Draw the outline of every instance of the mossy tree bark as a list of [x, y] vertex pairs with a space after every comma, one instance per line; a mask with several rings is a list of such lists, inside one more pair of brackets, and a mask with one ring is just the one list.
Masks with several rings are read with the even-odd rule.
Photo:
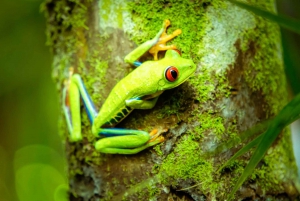
[[[76, 143], [69, 143], [66, 124], [62, 115], [60, 126], [65, 140], [70, 188], [70, 200], [147, 200], [224, 200], [241, 174], [252, 153], [242, 156], [222, 172], [217, 172], [218, 167], [232, 156], [236, 148], [209, 158], [203, 157], [207, 151], [224, 142], [237, 140], [241, 132], [246, 130], [258, 123], [275, 115], [287, 101], [286, 83], [282, 64], [279, 31], [277, 26], [231, 4], [221, 0], [177, 1], [149, 1], [145, 0], [129, 1], [64, 0], [60, 1], [48, 0], [43, 4], [48, 22], [47, 34], [48, 42], [54, 55], [53, 75], [60, 93], [68, 73], [68, 68], [72, 66], [82, 77], [97, 107], [99, 109], [113, 86], [134, 68], [123, 62], [123, 57], [141, 43], [152, 38], [160, 28], [164, 19], [171, 19], [170, 32], [180, 27], [183, 33], [172, 41], [182, 52], [183, 57], [192, 59], [198, 66], [195, 75], [182, 85], [161, 95], [155, 108], [150, 110], [136, 110], [117, 127], [141, 129], [148, 131], [157, 127], [170, 128], [165, 135], [166, 142], [133, 155], [119, 155], [101, 154], [95, 151], [93, 145], [96, 140], [92, 135], [86, 114], [82, 112], [83, 141]], [[297, 176], [288, 129], [280, 136], [248, 180], [244, 184], [237, 193], [235, 199], [240, 200], [248, 198], [261, 200], [280, 198], [286, 200], [295, 198], [298, 194], [293, 184], [293, 179]], [[265, 9], [275, 11], [274, 0], [247, 0]]]

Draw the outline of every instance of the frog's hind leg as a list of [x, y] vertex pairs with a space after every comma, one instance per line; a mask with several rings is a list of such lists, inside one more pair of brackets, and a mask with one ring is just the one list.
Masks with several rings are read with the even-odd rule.
[[63, 108], [65, 115], [70, 135], [70, 140], [73, 141], [78, 141], [82, 139], [81, 131], [81, 127], [80, 104], [80, 98], [82, 99], [87, 113], [90, 121], [92, 124], [97, 114], [97, 112], [93, 103], [88, 93], [87, 92], [85, 87], [80, 76], [81, 75], [75, 74], [73, 76], [73, 70], [74, 69], [70, 68], [70, 78], [65, 82], [65, 86], [63, 90]]
[[84, 106], [91, 124], [93, 124], [94, 120], [98, 113], [94, 104], [88, 92], [87, 91], [85, 86], [82, 80], [80, 75], [78, 74], [74, 74], [72, 77], [72, 84], [76, 85], [80, 94], [80, 98], [82, 99]]
[[150, 136], [150, 140], [146, 143], [151, 143], [156, 141], [160, 141], [160, 142], [164, 141], [164, 137], [160, 135], [163, 133], [167, 132], [169, 130], [167, 129], [153, 129], [149, 134]]
[[164, 141], [164, 137], [157, 137], [156, 135], [155, 139], [151, 140], [153, 138], [152, 133], [148, 133], [144, 131], [136, 130], [131, 130], [115, 128], [110, 128], [112, 129], [102, 129], [99, 134], [104, 136], [107, 138], [103, 138], [99, 140], [95, 143], [95, 149], [102, 153], [117, 154], [134, 154], [139, 152], [151, 146], [153, 146]]

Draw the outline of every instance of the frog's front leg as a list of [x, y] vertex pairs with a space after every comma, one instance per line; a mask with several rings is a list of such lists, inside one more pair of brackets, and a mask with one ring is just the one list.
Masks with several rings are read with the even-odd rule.
[[164, 21], [163, 26], [154, 38], [145, 42], [137, 47], [137, 48], [132, 51], [127, 55], [125, 56], [124, 61], [127, 63], [129, 63], [135, 66], [139, 66], [141, 64], [137, 60], [144, 54], [159, 41], [159, 39], [165, 30], [166, 25], [166, 21], [165, 23]]
[[160, 37], [158, 41], [155, 45], [150, 48], [149, 53], [153, 54], [154, 60], [158, 60], [158, 52], [161, 51], [167, 50], [171, 50], [171, 49], [175, 50], [178, 48], [174, 45], [166, 45], [167, 42], [180, 34], [181, 34], [182, 31], [179, 29], [176, 30], [172, 33], [168, 35], [166, 32], [167, 27], [170, 25], [170, 21], [169, 20], [165, 20], [165, 27], [163, 32]]
[[175, 37], [181, 33], [180, 29], [175, 30], [172, 34], [168, 35], [166, 32], [167, 28], [170, 24], [170, 20], [165, 20], [163, 23], [162, 27], [155, 37], [151, 40], [149, 40], [140, 45], [126, 56], [124, 60], [125, 60], [125, 62], [138, 66], [142, 64], [137, 60], [144, 54], [149, 50], [149, 51], [153, 56], [155, 61], [156, 59], [157, 61], [157, 55], [159, 51], [163, 50], [176, 49], [176, 46], [172, 45], [167, 46], [166, 43], [168, 41]]
[[114, 128], [110, 128], [106, 129], [101, 129], [99, 134], [106, 137], [99, 140], [95, 143], [95, 149], [102, 153], [117, 154], [135, 154], [147, 148], [155, 145], [164, 141], [164, 138], [159, 135], [167, 130], [161, 130], [157, 132], [156, 129], [149, 133], [145, 132], [145, 131]]
[[146, 100], [134, 99], [130, 99], [125, 101], [127, 106], [135, 109], [152, 109], [155, 105], [158, 99], [158, 97], [156, 97], [150, 100]]
[[140, 98], [136, 98], [130, 99], [125, 101], [127, 106], [134, 109], [152, 109], [155, 105], [159, 97], [163, 92], [164, 91], [160, 91], [153, 94]]

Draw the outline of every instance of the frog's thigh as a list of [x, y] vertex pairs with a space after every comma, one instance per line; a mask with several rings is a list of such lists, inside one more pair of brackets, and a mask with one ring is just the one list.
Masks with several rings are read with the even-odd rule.
[[97, 141], [95, 145], [97, 150], [103, 148], [125, 148], [125, 149], [138, 147], [144, 145], [150, 138], [150, 136], [142, 135], [128, 135], [126, 136], [121, 136], [109, 137], [103, 138]]
[[125, 155], [131, 154], [135, 154], [149, 147], [149, 146], [150, 145], [147, 144], [143, 145], [143, 146], [131, 149], [127, 149], [111, 148], [104, 148], [98, 152], [104, 153], [111, 154], [127, 154]]
[[120, 136], [103, 138], [99, 140], [95, 143], [95, 147], [99, 152], [106, 153], [115, 154], [113, 153], [120, 154], [133, 154], [138, 152], [148, 147], [146, 144], [150, 137], [149, 135], [128, 135], [126, 136]]

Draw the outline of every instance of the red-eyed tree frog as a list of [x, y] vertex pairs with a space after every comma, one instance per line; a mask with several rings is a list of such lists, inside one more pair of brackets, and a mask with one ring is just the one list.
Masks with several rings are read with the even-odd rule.
[[[79, 74], [75, 74], [71, 73], [63, 91], [63, 108], [67, 123], [71, 141], [77, 141], [82, 139], [81, 128], [80, 105], [80, 97], [86, 109], [90, 121], [92, 125], [92, 133], [98, 137], [103, 137], [95, 143], [95, 149], [102, 153], [117, 154], [135, 154], [149, 147], [164, 141], [164, 139], [156, 129], [149, 133], [144, 131], [115, 128], [112, 128], [125, 118], [134, 109], [150, 109], [154, 107], [160, 94], [165, 90], [171, 89], [178, 86], [188, 79], [196, 71], [196, 66], [192, 60], [188, 59], [182, 58], [179, 52], [174, 45], [167, 46], [166, 42], [180, 34], [181, 30], [178, 29], [168, 36], [165, 31], [170, 24], [170, 20], [165, 20], [163, 26], [155, 37], [151, 40], [147, 41], [139, 46], [125, 57], [125, 61], [138, 67], [117, 83], [105, 101], [98, 113], [87, 91]], [[154, 57], [154, 61], [147, 61], [142, 63], [137, 60], [148, 50]], [[157, 53], [162, 50], [166, 50], [164, 58], [158, 60]]]

